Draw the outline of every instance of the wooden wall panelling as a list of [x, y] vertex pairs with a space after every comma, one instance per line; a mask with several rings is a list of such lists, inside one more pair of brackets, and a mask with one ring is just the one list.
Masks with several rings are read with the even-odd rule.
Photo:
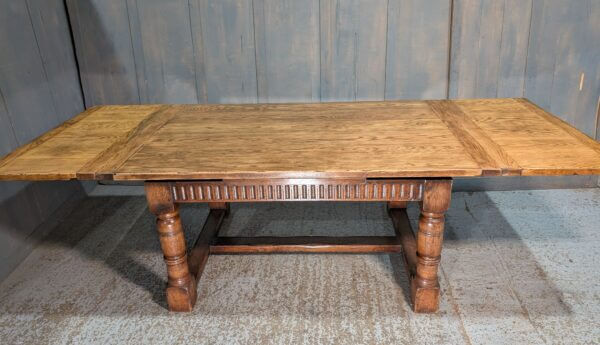
[[447, 97], [448, 77], [448, 62], [450, 14], [451, 0], [390, 0], [387, 18], [387, 45], [385, 99], [438, 99]]
[[64, 0], [28, 0], [28, 6], [34, 30], [46, 73], [59, 122], [65, 121], [83, 110], [83, 97], [71, 39], [70, 31]]
[[533, 12], [531, 20], [531, 36], [527, 63], [525, 96], [547, 110], [561, 117], [592, 137], [596, 131], [596, 123], [595, 118], [600, 87], [600, 76], [598, 64], [600, 57], [600, 46], [594, 43], [600, 39], [600, 31], [597, 19], [600, 14], [600, 7], [595, 0], [585, 0], [574, 2], [565, 2], [558, 0], [551, 0], [543, 2], [534, 2]]
[[128, 15], [127, 3], [122, 0], [66, 0], [79, 64], [81, 80], [87, 107], [100, 104], [135, 104], [140, 102]]
[[[139, 26], [131, 25], [132, 37], [140, 38], [141, 46], [141, 51], [135, 53], [135, 63], [144, 65], [143, 76], [138, 75], [138, 80], [147, 82], [144, 88], [145, 94], [140, 95], [141, 100], [151, 103], [198, 103], [196, 83], [194, 51], [190, 20], [190, 12], [187, 0], [174, 0], [170, 1], [154, 0], [138, 1], [128, 3], [136, 3], [135, 8], [128, 8], [130, 16], [138, 17], [131, 22], [139, 24]], [[130, 18], [126, 18], [123, 25], [127, 25]], [[138, 68], [138, 73], [143, 71]]]
[[600, 14], [600, 7], [597, 0], [584, 0], [568, 4], [566, 14], [563, 18], [567, 18], [559, 34], [553, 86], [552, 90], [551, 111], [557, 114], [561, 114], [569, 122], [590, 136], [594, 137], [596, 133], [596, 124], [595, 117], [598, 98], [600, 91], [600, 43], [600, 25], [598, 21]]
[[[60, 1], [29, 0], [0, 3], [0, 45], [11, 48], [0, 51], [0, 155], [7, 154], [18, 146], [26, 143], [83, 109], [82, 97], [73, 53], [64, 4]], [[37, 183], [5, 182], [0, 185], [0, 279], [6, 276], [29, 252], [39, 233], [39, 225], [65, 201], [80, 189], [77, 182], [59, 183]]]
[[0, 46], [5, 47], [0, 54], [0, 89], [4, 98], [5, 107], [10, 117], [15, 135], [19, 145], [24, 144], [54, 127], [59, 120], [57, 115], [39, 50], [36, 44], [36, 39], [30, 19], [26, 2], [20, 1], [2, 2], [0, 10]]
[[320, 101], [319, 5], [319, 0], [300, 1], [292, 0], [254, 0], [254, 19], [259, 102], [287, 102], [292, 101], [299, 102]]
[[221, 1], [203, 0], [190, 0], [190, 17], [196, 60], [196, 77], [199, 91], [198, 96], [200, 102], [215, 103], [257, 103], [257, 88], [253, 15], [252, 0], [225, 0]]
[[529, 21], [531, 14], [532, 1], [511, 0], [497, 1], [467, 0], [455, 0], [454, 6], [452, 32], [451, 65], [449, 98], [498, 97], [522, 97], [529, 35]]
[[[65, 3], [61, 0], [28, 0], [27, 4], [30, 18], [35, 35], [38, 48], [57, 119], [53, 127], [81, 112], [84, 108], [83, 99], [71, 38]], [[46, 183], [34, 183], [32, 187], [40, 213], [41, 219], [46, 219], [65, 201], [72, 195], [79, 190], [79, 182], [50, 182]]]
[[502, 24], [502, 29], [500, 47], [497, 89], [496, 97], [522, 97], [524, 93], [525, 81], [525, 73], [529, 40], [530, 23], [533, 0], [505, 0]]
[[320, 46], [321, 100], [326, 101], [380, 100], [384, 99], [387, 19], [387, 0], [337, 0], [333, 1], [321, 1], [320, 6]]

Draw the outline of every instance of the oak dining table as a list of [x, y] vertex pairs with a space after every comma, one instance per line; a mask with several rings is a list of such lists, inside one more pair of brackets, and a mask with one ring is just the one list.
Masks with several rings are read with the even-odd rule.
[[[600, 174], [600, 144], [560, 119], [525, 99], [467, 99], [455, 100], [282, 104], [106, 105], [93, 107], [0, 159], [0, 180], [93, 180], [144, 181], [149, 211], [156, 215], [158, 235], [167, 269], [166, 297], [169, 311], [191, 311], [197, 299], [196, 285], [211, 254], [302, 253], [402, 253], [411, 287], [411, 304], [415, 312], [436, 312], [439, 304], [438, 268], [441, 258], [445, 214], [451, 202], [452, 181], [455, 177], [594, 175]], [[395, 231], [395, 236], [309, 237], [219, 237], [219, 227], [229, 212], [229, 204], [241, 202], [292, 202], [297, 201], [354, 202], [386, 202]], [[185, 203], [207, 203], [211, 210], [195, 243], [187, 249], [178, 207]], [[416, 236], [405, 211], [408, 202], [419, 202], [420, 214]]]

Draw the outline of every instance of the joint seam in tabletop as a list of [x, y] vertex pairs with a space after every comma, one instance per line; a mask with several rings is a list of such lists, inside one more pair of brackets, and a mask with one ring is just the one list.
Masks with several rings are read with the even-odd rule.
[[426, 101], [433, 112], [444, 123], [465, 149], [465, 150], [481, 167], [483, 176], [517, 176], [521, 174], [522, 169], [517, 162], [513, 159], [474, 122], [469, 117], [460, 107], [450, 100], [439, 100], [437, 101]]
[[126, 136], [118, 140], [101, 152], [76, 172], [79, 179], [113, 179], [114, 172], [123, 164], [145, 144], [147, 139], [171, 120], [177, 111], [175, 107], [166, 104], [150, 114], [135, 127], [128, 132]]

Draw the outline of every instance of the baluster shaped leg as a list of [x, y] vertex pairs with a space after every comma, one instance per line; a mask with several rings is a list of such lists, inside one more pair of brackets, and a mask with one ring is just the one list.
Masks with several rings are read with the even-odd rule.
[[421, 205], [421, 213], [419, 221], [419, 227], [417, 235], [417, 256], [416, 275], [411, 282], [411, 292], [414, 311], [424, 313], [437, 311], [439, 306], [439, 285], [437, 272], [440, 261], [443, 237], [444, 223], [444, 214], [449, 207], [451, 195], [451, 180], [426, 180], [425, 185], [424, 196]]
[[169, 184], [164, 182], [147, 182], [145, 185], [147, 200], [151, 212], [155, 214], [157, 218], [157, 226], [161, 247], [164, 255], [164, 259], [167, 266], [168, 282], [166, 294], [169, 311], [191, 311], [196, 301], [196, 283], [195, 278], [190, 273], [187, 258], [185, 239], [177, 205], [173, 203], [172, 197]]

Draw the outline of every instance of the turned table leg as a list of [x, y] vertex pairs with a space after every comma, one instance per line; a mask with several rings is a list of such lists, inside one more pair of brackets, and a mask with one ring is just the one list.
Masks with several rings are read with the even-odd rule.
[[413, 306], [415, 312], [434, 312], [438, 310], [439, 302], [439, 285], [437, 272], [440, 261], [443, 237], [444, 223], [444, 214], [449, 207], [451, 195], [451, 180], [426, 180], [423, 199], [421, 203], [421, 213], [419, 221], [419, 226], [417, 234], [417, 253], [416, 274], [411, 283], [411, 295]]
[[147, 182], [145, 186], [147, 199], [150, 211], [156, 215], [157, 219], [157, 228], [165, 262], [167, 266], [168, 282], [166, 290], [167, 301], [169, 310], [174, 311], [191, 311], [196, 301], [196, 280], [189, 270], [185, 240], [177, 205], [173, 203], [171, 192], [167, 183], [155, 182]]

